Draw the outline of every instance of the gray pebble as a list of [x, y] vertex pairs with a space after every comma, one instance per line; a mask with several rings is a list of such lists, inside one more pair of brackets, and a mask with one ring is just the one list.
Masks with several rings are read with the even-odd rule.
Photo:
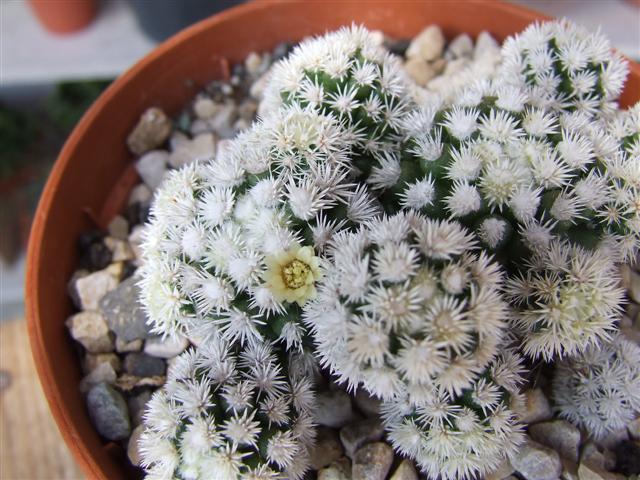
[[93, 387], [101, 383], [115, 384], [117, 377], [117, 375], [113, 367], [110, 363], [102, 363], [95, 368], [80, 381], [79, 389], [82, 393], [86, 393]]
[[127, 240], [129, 233], [129, 223], [122, 215], [116, 215], [111, 221], [108, 226], [109, 237], [110, 236], [117, 239], [123, 240]]
[[418, 475], [416, 469], [414, 465], [410, 460], [404, 459], [398, 466], [393, 474], [389, 480], [418, 480]]
[[315, 421], [318, 425], [322, 425], [334, 428], [339, 428], [355, 420], [356, 417], [352, 408], [351, 400], [348, 394], [341, 390], [329, 391], [319, 392], [316, 397]]
[[535, 424], [529, 427], [529, 434], [533, 440], [553, 449], [559, 453], [561, 457], [565, 458], [577, 464], [578, 460], [578, 452], [580, 444], [581, 435], [579, 430], [568, 422], [564, 420], [553, 420]]
[[374, 418], [371, 418], [348, 424], [340, 429], [340, 439], [345, 449], [345, 454], [352, 458], [360, 447], [366, 443], [373, 442], [380, 440], [384, 434], [384, 430], [383, 426], [379, 420]]
[[139, 441], [141, 436], [144, 431], [144, 426], [138, 424], [134, 429], [131, 436], [128, 440], [127, 447], [127, 455], [132, 465], [137, 466], [141, 466], [141, 455], [139, 447]]
[[144, 353], [135, 352], [127, 354], [124, 361], [124, 370], [129, 374], [140, 377], [150, 377], [160, 375], [164, 375], [166, 370], [166, 364], [162, 359], [150, 356]]
[[129, 148], [134, 154], [139, 155], [156, 148], [160, 146], [169, 138], [172, 128], [171, 121], [161, 109], [155, 108], [150, 108], [143, 113], [139, 121], [127, 139], [127, 144]]
[[131, 428], [127, 406], [125, 401], [121, 394], [112, 387], [104, 383], [100, 383], [91, 388], [87, 396], [87, 406], [90, 417], [99, 434], [109, 440], [117, 441], [129, 437], [131, 432]]
[[145, 390], [137, 395], [130, 397], [127, 401], [128, 406], [132, 425], [136, 426], [141, 424], [146, 407], [147, 404], [151, 398], [152, 394], [151, 390]]
[[149, 338], [145, 341], [144, 350], [145, 353], [153, 357], [166, 358], [164, 359], [175, 357], [184, 351], [189, 346], [189, 341], [184, 337], [175, 335], [177, 336], [163, 338], [159, 336], [154, 336]]
[[511, 459], [511, 463], [518, 473], [527, 480], [556, 480], [560, 475], [562, 471], [562, 465], [558, 453], [538, 443], [529, 439], [522, 446], [518, 454]]
[[135, 167], [144, 183], [148, 186], [151, 191], [155, 190], [160, 186], [167, 168], [167, 166], [169, 159], [169, 152], [162, 150], [154, 150], [146, 153], [137, 160]]
[[138, 301], [139, 293], [139, 288], [136, 284], [139, 278], [131, 277], [124, 281], [115, 289], [107, 294], [100, 302], [100, 308], [111, 330], [114, 331], [118, 338], [126, 342], [142, 338], [146, 338], [150, 336], [150, 332], [149, 327], [146, 322], [146, 315]]
[[339, 439], [338, 433], [333, 429], [325, 427], [317, 427], [317, 436], [315, 444], [310, 451], [310, 465], [313, 470], [319, 470], [329, 465], [343, 456], [343, 449]]
[[381, 442], [366, 444], [356, 452], [352, 469], [352, 480], [384, 480], [392, 465], [394, 458], [394, 454], [392, 448], [385, 443]]

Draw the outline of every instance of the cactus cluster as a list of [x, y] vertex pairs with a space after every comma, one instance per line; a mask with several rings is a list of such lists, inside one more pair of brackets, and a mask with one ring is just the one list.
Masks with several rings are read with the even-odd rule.
[[[640, 246], [640, 105], [622, 112], [614, 105], [625, 81], [626, 65], [598, 34], [590, 34], [565, 22], [535, 25], [504, 44], [502, 65], [490, 81], [478, 81], [452, 100], [419, 102], [398, 60], [383, 49], [375, 35], [355, 26], [305, 41], [274, 67], [265, 93], [263, 117], [216, 156], [173, 172], [156, 194], [143, 248], [141, 299], [156, 334], [186, 334], [198, 347], [176, 360], [163, 391], [155, 395], [145, 418], [142, 455], [150, 476], [198, 479], [215, 470], [223, 478], [300, 478], [307, 467], [307, 449], [313, 440], [311, 373], [322, 365], [351, 392], [360, 386], [383, 399], [383, 418], [395, 450], [415, 460], [426, 474], [448, 480], [474, 478], [487, 474], [515, 452], [523, 439], [519, 390], [525, 370], [518, 349], [528, 357], [554, 361], [571, 355], [558, 369], [557, 401], [562, 414], [599, 435], [610, 427], [601, 411], [616, 407], [618, 418], [627, 419], [640, 395], [632, 361], [638, 347], [603, 347], [615, 331], [624, 297], [616, 264], [635, 259]], [[590, 411], [576, 403], [591, 395]], [[621, 391], [634, 399], [620, 400]]]
[[429, 477], [450, 480], [481, 477], [495, 470], [506, 458], [517, 453], [518, 447], [524, 440], [523, 426], [518, 419], [524, 406], [518, 391], [523, 371], [521, 358], [509, 350], [501, 353], [473, 384], [461, 394], [450, 394], [437, 387], [408, 388], [391, 400], [381, 404], [382, 415], [392, 443], [401, 454], [413, 459]]
[[304, 318], [313, 334], [321, 363], [328, 366], [337, 379], [354, 389], [361, 383], [371, 394], [386, 399], [391, 399], [405, 389], [435, 387], [448, 394], [459, 394], [470, 385], [496, 355], [507, 323], [507, 307], [499, 292], [503, 272], [483, 253], [472, 253], [476, 243], [471, 233], [455, 221], [430, 220], [419, 214], [401, 214], [372, 221], [356, 232], [336, 235], [328, 255], [328, 266], [318, 288], [318, 296], [305, 307]]
[[315, 436], [312, 418], [314, 395], [307, 379], [289, 376], [273, 348], [268, 343], [257, 343], [244, 349], [231, 346], [223, 340], [214, 339], [194, 350], [190, 350], [177, 357], [169, 372], [166, 385], [152, 396], [144, 416], [145, 429], [140, 441], [143, 464], [151, 478], [208, 479], [214, 473], [221, 480], [249, 479], [266, 480], [277, 478], [283, 473], [293, 480], [302, 478], [308, 467], [308, 449], [313, 443]]
[[553, 400], [560, 415], [584, 429], [596, 439], [601, 439], [613, 431], [623, 428], [640, 413], [640, 346], [618, 334], [609, 342], [591, 346], [580, 356], [564, 360], [557, 364], [552, 386]]

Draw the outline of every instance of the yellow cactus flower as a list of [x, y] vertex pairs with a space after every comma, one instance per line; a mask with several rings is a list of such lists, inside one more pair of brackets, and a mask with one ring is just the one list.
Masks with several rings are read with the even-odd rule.
[[308, 300], [314, 298], [316, 294], [315, 282], [321, 278], [321, 271], [319, 267], [319, 257], [315, 256], [313, 248], [309, 246], [302, 247], [294, 246], [288, 250], [266, 257], [265, 262], [267, 268], [263, 278], [267, 287], [277, 301], [297, 302], [301, 306]]

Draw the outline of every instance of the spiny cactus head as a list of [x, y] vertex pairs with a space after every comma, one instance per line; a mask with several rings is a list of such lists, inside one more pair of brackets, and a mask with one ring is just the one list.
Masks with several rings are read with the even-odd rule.
[[464, 480], [481, 477], [495, 470], [504, 460], [517, 452], [518, 447], [524, 440], [523, 426], [519, 421], [523, 403], [517, 391], [523, 370], [521, 358], [508, 350], [500, 354], [484, 372], [466, 389], [458, 395], [449, 394], [431, 386], [409, 388], [395, 398], [383, 403], [381, 409], [384, 423], [389, 433], [389, 438], [395, 449], [401, 454], [415, 460], [423, 472], [431, 478], [441, 478], [445, 480]]
[[181, 355], [170, 369], [166, 385], [154, 394], [144, 415], [144, 430], [140, 442], [142, 464], [151, 478], [208, 479], [213, 471], [220, 480], [233, 480], [247, 478], [264, 480], [278, 478], [285, 474], [292, 479], [301, 479], [308, 468], [308, 449], [312, 444], [315, 436], [311, 413], [314, 401], [314, 395], [307, 380], [288, 377], [272, 347], [267, 344], [257, 344], [245, 349], [234, 348], [222, 341], [211, 341]]
[[596, 439], [602, 439], [609, 433], [624, 427], [640, 413], [640, 348], [636, 344], [620, 335], [615, 335], [610, 342], [591, 346], [581, 354], [557, 363], [552, 386], [552, 397], [556, 408], [560, 415], [585, 430]]
[[513, 316], [516, 328], [523, 336], [523, 351], [528, 355], [535, 358], [541, 357], [547, 361], [568, 356], [579, 355], [591, 346], [595, 348], [602, 342], [608, 340], [620, 316], [624, 299], [624, 291], [620, 286], [618, 268], [605, 250], [592, 251], [555, 240], [532, 256], [523, 272], [508, 279], [505, 289], [509, 303], [515, 306]]
[[503, 47], [503, 71], [499, 73], [514, 82], [522, 85], [532, 103], [537, 106], [557, 110], [578, 111], [595, 117], [608, 115], [617, 109], [616, 102], [623, 88], [628, 71], [627, 63], [619, 53], [613, 51], [608, 39], [599, 31], [594, 32], [565, 20], [533, 24], [522, 32], [507, 39]]
[[[383, 49], [374, 36], [363, 27], [353, 25], [303, 42], [295, 48], [288, 58], [275, 65], [271, 79], [265, 94], [265, 101], [271, 105], [270, 109], [276, 108], [283, 103], [289, 105], [299, 105], [312, 108], [333, 116], [341, 122], [350, 136], [355, 139], [358, 153], [376, 157], [391, 153], [398, 139], [399, 124], [410, 103], [409, 92], [409, 82], [399, 61]], [[368, 173], [371, 167], [365, 161], [357, 164]]]
[[501, 283], [501, 269], [483, 253], [477, 254], [468, 252], [475, 247], [475, 240], [469, 231], [456, 222], [429, 220], [420, 214], [400, 214], [375, 220], [357, 232], [335, 236], [316, 299], [304, 306], [304, 320], [313, 333], [321, 363], [329, 367], [339, 380], [354, 389], [360, 383], [372, 394], [388, 399], [407, 386], [416, 388], [427, 385], [436, 385], [444, 391], [455, 395], [471, 384], [495, 356], [506, 322], [506, 307], [498, 290]]
[[142, 303], [156, 332], [164, 335], [182, 333], [205, 339], [216, 335], [245, 344], [271, 339], [280, 339], [293, 349], [302, 349], [305, 332], [299, 320], [299, 306], [315, 295], [315, 282], [321, 277], [317, 257], [336, 231], [375, 216], [379, 211], [378, 203], [363, 184], [356, 189], [349, 181], [350, 170], [347, 161], [351, 144], [340, 135], [340, 127], [328, 117], [314, 111], [291, 107], [283, 109], [239, 136], [214, 159], [189, 165], [171, 173], [159, 190], [154, 201], [143, 247], [141, 275]]

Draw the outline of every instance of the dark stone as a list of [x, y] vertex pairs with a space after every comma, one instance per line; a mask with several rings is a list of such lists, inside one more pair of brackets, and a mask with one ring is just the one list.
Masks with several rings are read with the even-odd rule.
[[411, 42], [411, 39], [393, 39], [387, 37], [384, 42], [384, 46], [393, 54], [403, 57]]
[[79, 269], [86, 269], [92, 272], [106, 268], [112, 262], [112, 253], [109, 249], [103, 242], [104, 235], [98, 231], [90, 231], [79, 236], [78, 245], [80, 253], [79, 264]]
[[131, 427], [127, 405], [121, 394], [112, 387], [105, 383], [100, 383], [91, 388], [87, 396], [86, 402], [90, 417], [99, 434], [109, 440], [115, 441], [127, 438], [131, 432]]
[[164, 375], [166, 370], [166, 364], [164, 360], [160, 358], [150, 356], [144, 353], [136, 352], [127, 354], [124, 361], [124, 370], [129, 374], [140, 377], [148, 377]]
[[147, 318], [138, 300], [139, 294], [139, 288], [136, 284], [139, 278], [134, 277], [130, 277], [118, 285], [118, 287], [105, 295], [100, 301], [100, 309], [107, 322], [110, 329], [116, 334], [118, 338], [125, 342], [129, 342], [141, 338], [147, 338], [151, 336], [150, 329], [146, 322]]
[[615, 470], [628, 476], [640, 474], [640, 442], [636, 441], [627, 441], [620, 442], [614, 449], [617, 461]]
[[127, 402], [129, 409], [131, 421], [134, 426], [138, 426], [142, 423], [143, 417], [147, 404], [151, 398], [152, 394], [152, 390], [145, 390], [137, 395], [130, 397]]
[[289, 42], [282, 42], [277, 45], [274, 49], [272, 53], [272, 61], [275, 62], [286, 57], [293, 49], [293, 44]]

